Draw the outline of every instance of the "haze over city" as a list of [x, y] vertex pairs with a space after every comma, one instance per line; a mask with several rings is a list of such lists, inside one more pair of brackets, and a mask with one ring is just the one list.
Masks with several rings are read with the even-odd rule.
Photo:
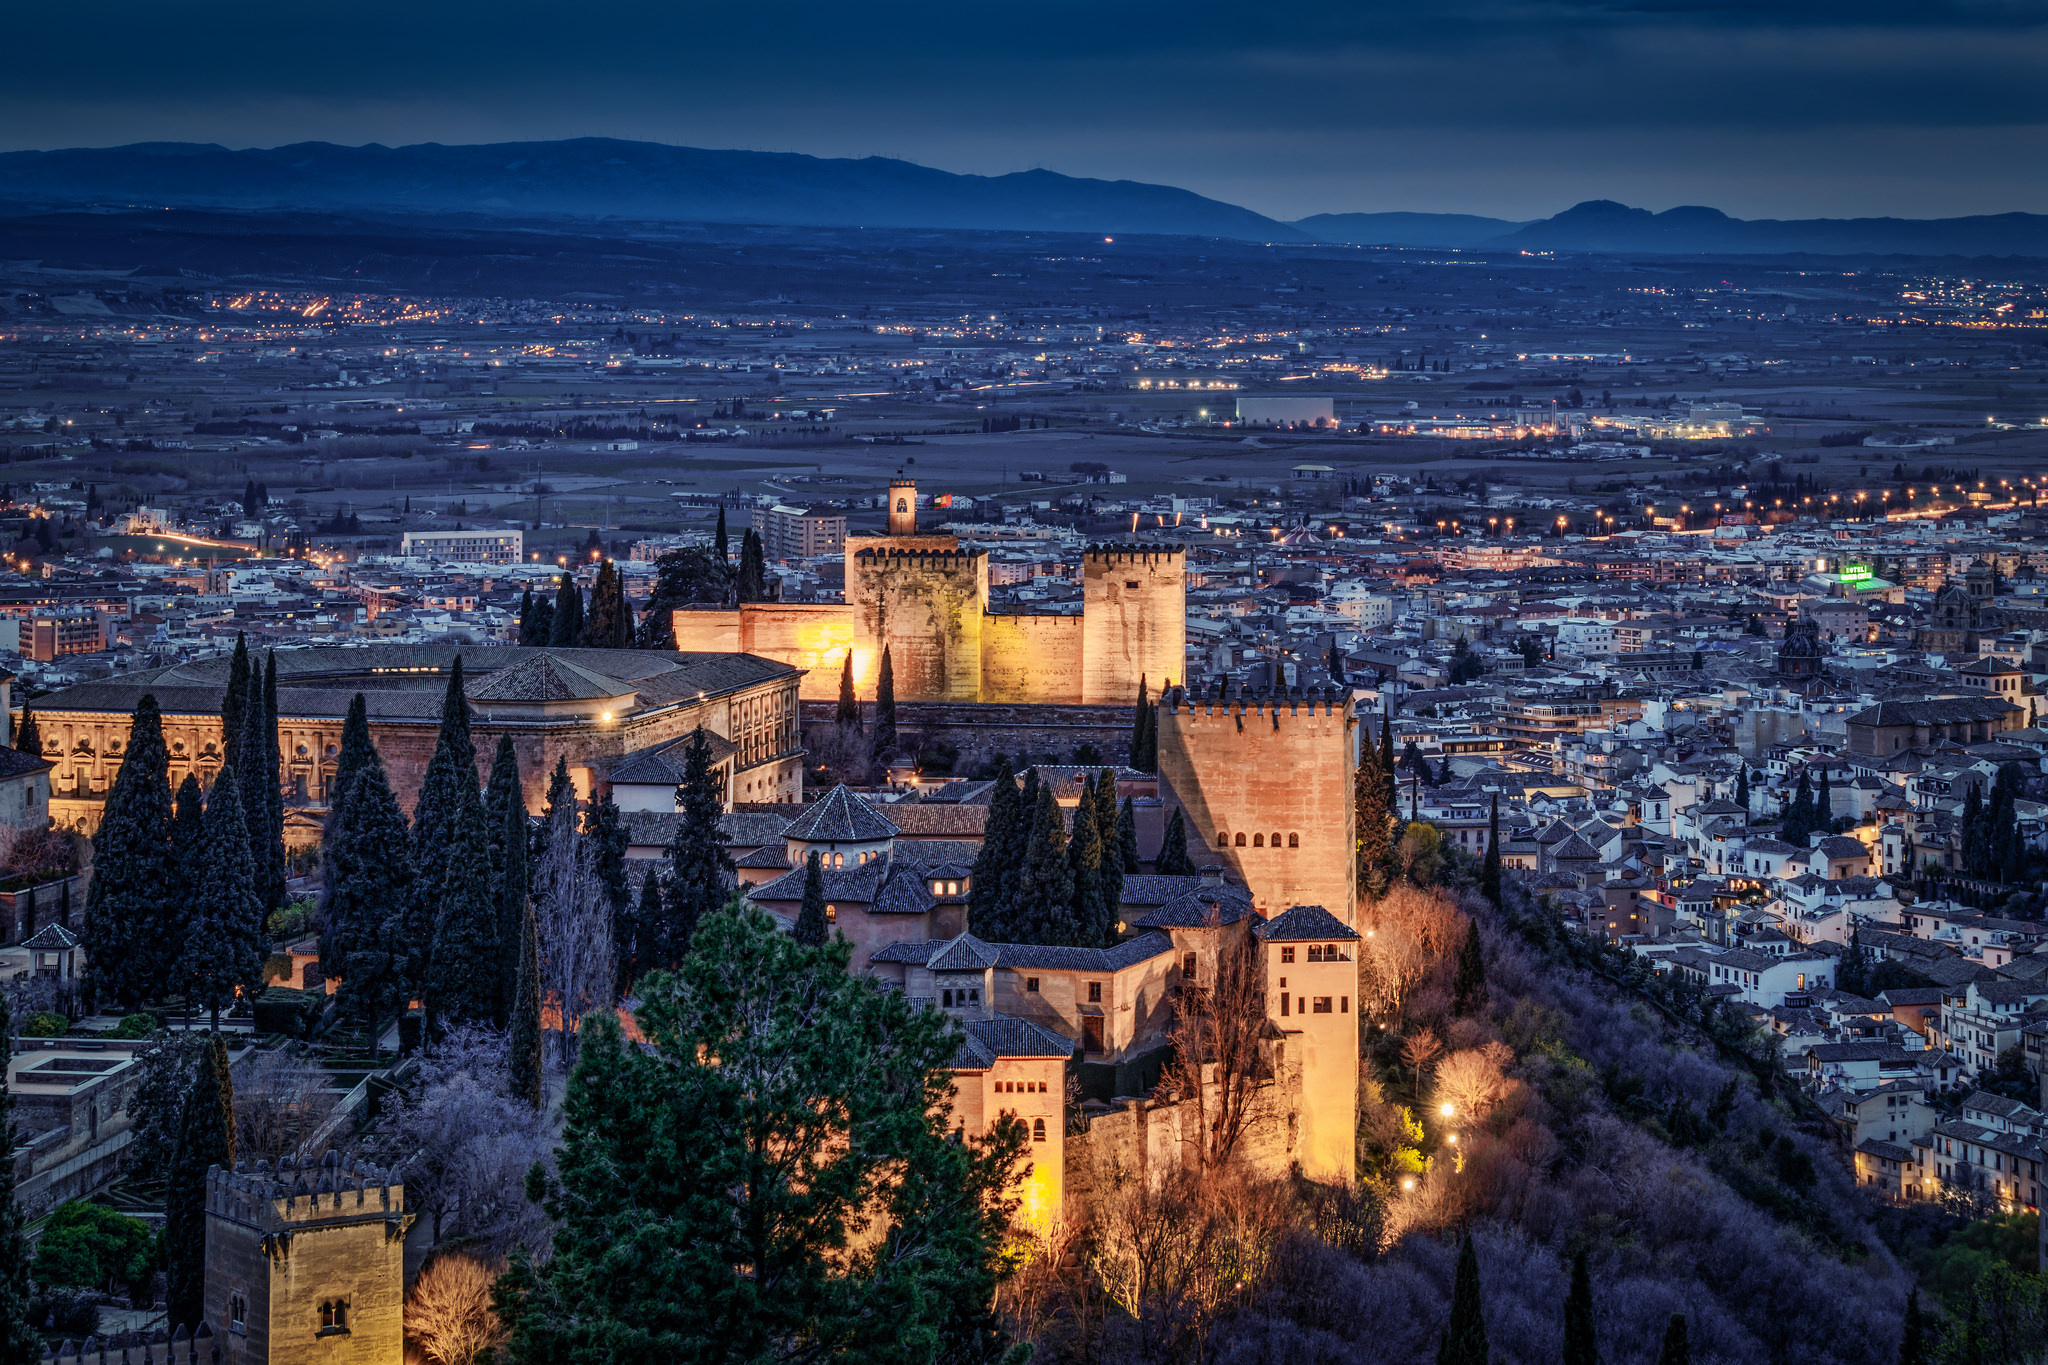
[[1243, 1365], [2048, 1365], [2048, 201], [2047, 4], [1573, 0], [988, 7], [131, 4], [11, 14], [0, 158], [0, 1365]]

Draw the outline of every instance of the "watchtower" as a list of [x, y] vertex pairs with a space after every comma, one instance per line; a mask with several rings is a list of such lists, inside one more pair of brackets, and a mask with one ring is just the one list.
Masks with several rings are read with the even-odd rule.
[[1164, 806], [1182, 811], [1191, 847], [1198, 840], [1217, 853], [1252, 895], [1254, 905], [1270, 914], [1294, 905], [1323, 905], [1348, 927], [1356, 924], [1353, 726], [1347, 693], [1335, 688], [1274, 689], [1250, 695], [1197, 694], [1175, 686], [1158, 703], [1158, 767]]
[[916, 481], [899, 472], [890, 482], [888, 495], [887, 532], [889, 536], [913, 536], [917, 534], [916, 502]]
[[847, 591], [855, 616], [857, 686], [863, 695], [872, 695], [883, 650], [889, 650], [896, 696], [906, 699], [973, 702], [981, 700], [983, 616], [988, 596], [987, 554], [980, 549], [861, 548], [850, 555]]
[[1093, 545], [1085, 552], [1083, 570], [1083, 606], [1082, 703], [1098, 705], [1130, 704], [1136, 699], [1141, 678], [1148, 681], [1155, 694], [1186, 675], [1185, 580], [1186, 553], [1183, 545]]
[[273, 1172], [267, 1162], [240, 1163], [234, 1171], [211, 1168], [207, 1188], [205, 1317], [215, 1327], [222, 1365], [386, 1365], [403, 1357], [403, 1238], [411, 1219], [405, 1210], [403, 1185], [391, 1172], [329, 1152], [319, 1166], [297, 1166], [287, 1157]]

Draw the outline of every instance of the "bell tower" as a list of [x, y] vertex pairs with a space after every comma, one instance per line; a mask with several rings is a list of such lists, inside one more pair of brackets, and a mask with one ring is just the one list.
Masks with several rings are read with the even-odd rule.
[[917, 535], [916, 502], [916, 481], [899, 472], [890, 482], [888, 498], [887, 534], [892, 537]]

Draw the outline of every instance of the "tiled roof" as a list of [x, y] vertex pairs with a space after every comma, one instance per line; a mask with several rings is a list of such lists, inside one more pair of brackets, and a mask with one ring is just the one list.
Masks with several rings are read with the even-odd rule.
[[1297, 941], [1341, 939], [1357, 939], [1361, 936], [1322, 906], [1294, 906], [1274, 917], [1253, 925], [1252, 932], [1263, 941]]
[[0, 780], [21, 776], [44, 770], [53, 766], [49, 761], [10, 747], [0, 747]]
[[815, 803], [785, 831], [785, 837], [795, 841], [810, 843], [850, 843], [882, 841], [893, 838], [899, 831], [898, 827], [879, 813], [874, 806], [858, 797], [842, 784], [834, 787], [822, 800]]
[[1888, 726], [1942, 725], [1995, 720], [2016, 709], [2011, 702], [1998, 698], [1945, 698], [1919, 701], [1884, 701], [1848, 717], [1846, 723], [1851, 725]]
[[1050, 1029], [1029, 1020], [998, 1014], [992, 1018], [963, 1020], [963, 1039], [952, 1063], [955, 1069], [984, 1070], [1000, 1058], [1017, 1057], [1067, 1058], [1073, 1056], [1077, 1044]]
[[544, 652], [538, 652], [508, 668], [493, 671], [476, 684], [465, 689], [472, 704], [491, 702], [537, 702], [610, 699], [628, 695], [634, 690], [631, 684]]
[[[626, 754], [614, 764], [609, 773], [609, 779], [613, 784], [678, 785], [685, 779], [689, 751], [694, 741], [694, 732], [659, 745]], [[706, 730], [705, 738], [709, 759], [714, 766], [737, 753], [737, 744], [715, 733]]]
[[1156, 907], [1149, 907], [1126, 917], [1126, 923], [1133, 928], [1198, 928], [1208, 926], [1213, 920], [1222, 925], [1235, 924], [1252, 913], [1252, 900], [1248, 891], [1238, 887], [1201, 884]]
[[997, 944], [1000, 967], [1018, 970], [1069, 970], [1089, 972], [1114, 972], [1172, 951], [1172, 941], [1166, 934], [1154, 931], [1117, 944], [1108, 949], [1018, 944]]
[[53, 922], [39, 930], [21, 945], [23, 948], [42, 951], [55, 951], [77, 948], [80, 942], [79, 937], [63, 925]]
[[928, 804], [924, 802], [902, 802], [889, 805], [887, 818], [896, 825], [901, 835], [912, 838], [979, 838], [983, 832], [989, 812], [989, 806], [966, 804]]
[[926, 965], [932, 971], [960, 971], [989, 969], [997, 964], [999, 949], [967, 933], [963, 933], [943, 944], [939, 951], [928, 959]]

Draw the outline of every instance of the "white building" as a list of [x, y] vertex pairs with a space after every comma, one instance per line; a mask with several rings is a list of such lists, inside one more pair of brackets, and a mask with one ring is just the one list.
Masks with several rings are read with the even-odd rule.
[[400, 554], [406, 557], [432, 558], [464, 563], [517, 564], [523, 560], [523, 532], [519, 530], [497, 530], [474, 529], [449, 531], [407, 531], [403, 533]]

